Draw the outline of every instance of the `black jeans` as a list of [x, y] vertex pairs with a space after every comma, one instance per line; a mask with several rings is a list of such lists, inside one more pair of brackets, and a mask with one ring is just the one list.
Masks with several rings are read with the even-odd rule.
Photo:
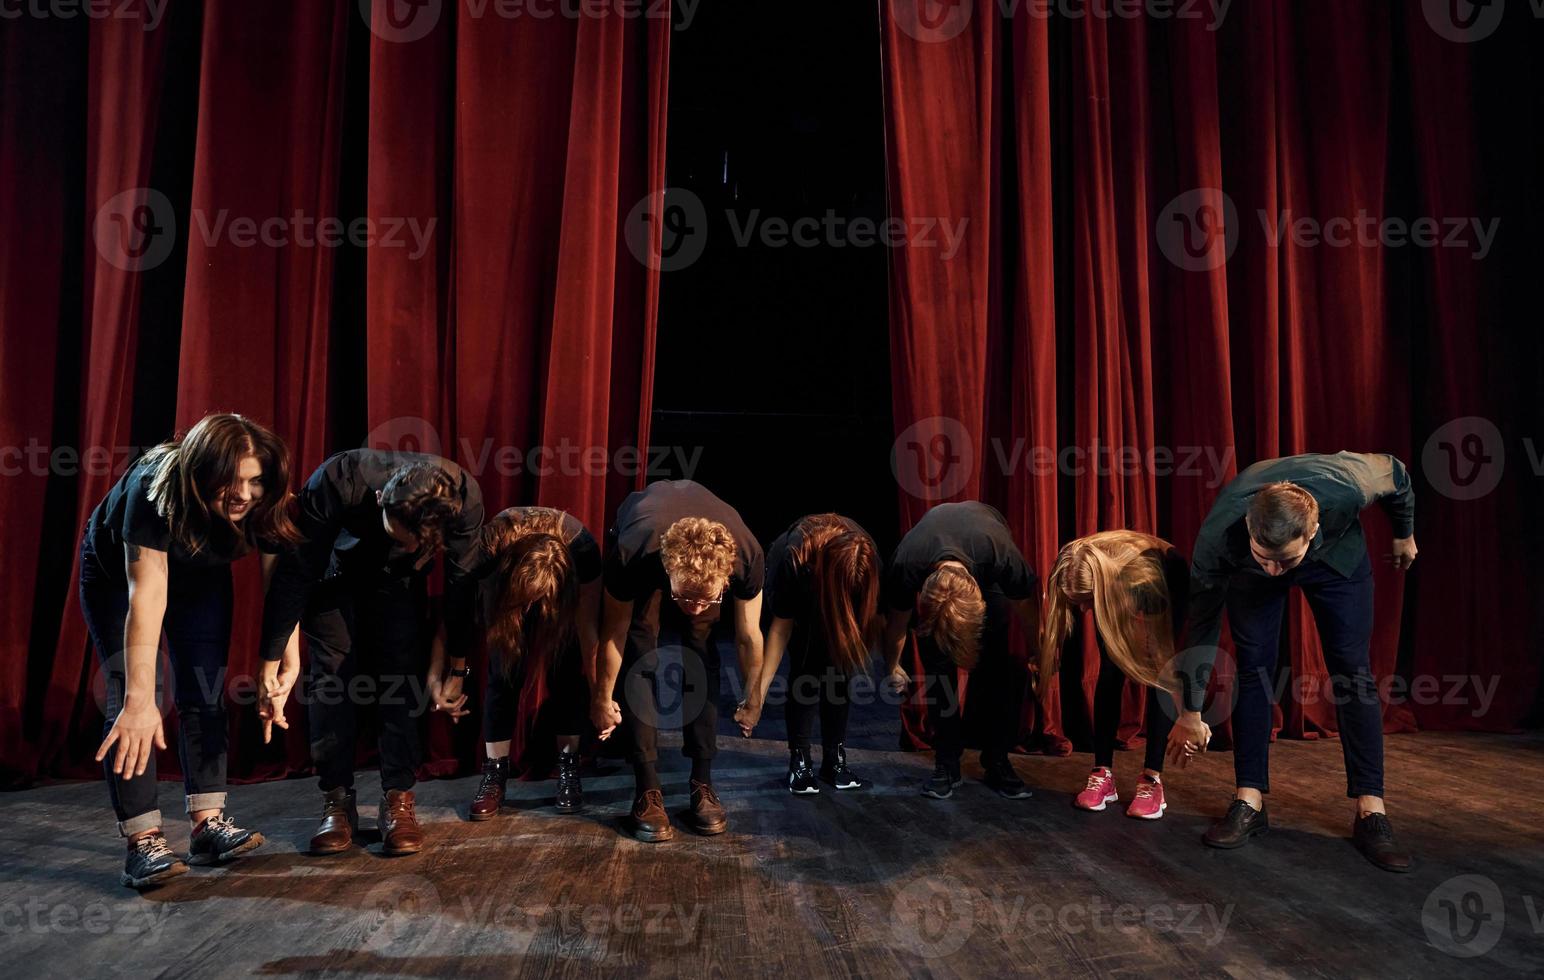
[[343, 576], [327, 580], [314, 587], [300, 626], [309, 643], [310, 659], [307, 687], [311, 751], [322, 792], [353, 785], [359, 707], [374, 706], [379, 728], [378, 747], [382, 791], [412, 789], [420, 756], [419, 720], [429, 706], [424, 683], [428, 657], [426, 584], [422, 576], [362, 582]]
[[[987, 607], [977, 666], [969, 673], [968, 697], [971, 722], [980, 743], [983, 757], [1005, 755], [1019, 740], [1028, 675], [1025, 666], [1010, 655], [1008, 631], [1012, 614], [1007, 600], [998, 588], [982, 590]], [[964, 717], [961, 711], [957, 667], [929, 637], [918, 636], [919, 653], [923, 665], [928, 717], [933, 729], [935, 759], [957, 768], [964, 748]]]
[[1344, 758], [1348, 797], [1383, 796], [1383, 753], [1382, 706], [1370, 666], [1374, 587], [1370, 560], [1365, 554], [1358, 568], [1347, 578], [1320, 562], [1306, 563], [1276, 578], [1237, 572], [1228, 584], [1227, 616], [1238, 659], [1238, 699], [1234, 715], [1236, 785], [1268, 792], [1268, 750], [1272, 717], [1272, 696], [1282, 619], [1289, 591], [1294, 586], [1301, 589], [1314, 615], [1331, 683]]
[[636, 602], [623, 659], [619, 701], [623, 718], [622, 732], [629, 761], [636, 767], [657, 763], [657, 734], [659, 727], [680, 728], [683, 735], [683, 755], [694, 760], [710, 760], [716, 756], [720, 661], [717, 623], [693, 622], [670, 597], [658, 591]]
[[484, 692], [483, 733], [485, 742], [509, 741], [519, 720], [521, 702], [531, 703], [537, 713], [534, 729], [539, 735], [556, 737], [577, 736], [588, 730], [588, 687], [583, 672], [577, 643], [572, 643], [558, 655], [553, 666], [536, 663], [528, 656], [521, 659], [507, 675], [499, 652], [490, 650]]
[[[171, 667], [178, 726], [177, 746], [184, 776], [187, 812], [224, 808], [226, 796], [227, 718], [224, 697], [233, 607], [230, 567], [192, 569], [172, 563], [169, 569], [166, 608], [162, 623]], [[81, 545], [79, 591], [82, 613], [98, 656], [105, 685], [104, 738], [122, 709], [125, 695], [125, 631], [129, 600], [127, 589], [104, 569], [87, 538]], [[126, 777], [113, 775], [116, 744], [104, 759], [104, 772], [121, 835], [128, 836], [163, 826], [157, 803], [157, 772], [154, 752], [143, 775]], [[158, 656], [156, 668], [158, 703], [164, 681]]]
[[[1095, 693], [1093, 726], [1095, 767], [1112, 767], [1122, 709], [1122, 698], [1127, 679], [1123, 671], [1104, 655], [1101, 646], [1101, 665]], [[1144, 767], [1161, 773], [1164, 766], [1167, 741], [1177, 716], [1177, 707], [1171, 694], [1149, 686], [1146, 690], [1145, 724], [1146, 736]]]
[[851, 701], [851, 676], [831, 663], [824, 639], [817, 628], [796, 621], [788, 641], [789, 675], [785, 715], [790, 749], [807, 750], [811, 748], [817, 716], [820, 722], [823, 751], [828, 754], [838, 745], [844, 743]]

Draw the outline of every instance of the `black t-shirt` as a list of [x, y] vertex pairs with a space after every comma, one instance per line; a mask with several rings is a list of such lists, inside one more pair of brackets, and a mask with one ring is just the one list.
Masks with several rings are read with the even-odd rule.
[[[601, 550], [596, 539], [580, 520], [568, 513], [550, 508], [530, 506], [508, 508], [489, 520], [484, 529], [495, 527], [506, 519], [518, 522], [540, 515], [558, 516], [561, 521], [561, 537], [568, 547], [578, 583], [582, 586], [592, 583], [602, 576]], [[484, 543], [479, 549], [470, 574], [480, 581], [480, 603], [486, 622], [495, 598], [493, 574], [498, 565], [498, 555], [488, 552]]]
[[[102, 568], [117, 581], [127, 584], [124, 548], [125, 543], [166, 552], [169, 566], [194, 569], [227, 566], [247, 552], [244, 542], [228, 535], [216, 535], [195, 554], [173, 540], [169, 523], [148, 496], [155, 469], [142, 457], [130, 467], [93, 511], [87, 523], [85, 533]], [[275, 548], [260, 542], [261, 550], [272, 552]]]
[[[805, 517], [798, 520], [767, 549], [764, 606], [773, 617], [797, 621], [808, 621], [814, 614], [813, 571], [811, 566], [795, 561], [811, 529], [810, 517]], [[837, 521], [846, 531], [872, 538], [859, 524], [845, 517], [838, 517]]]
[[885, 577], [885, 601], [891, 609], [912, 609], [923, 584], [938, 563], [949, 559], [963, 563], [982, 590], [997, 588], [1009, 599], [1036, 598], [1037, 577], [1015, 543], [1005, 519], [994, 507], [975, 501], [939, 504], [927, 512], [899, 543]]
[[443, 469], [454, 481], [461, 506], [460, 517], [443, 531], [445, 574], [444, 619], [451, 656], [461, 658], [471, 646], [476, 584], [469, 574], [471, 560], [479, 542], [484, 513], [478, 481], [453, 462], [434, 455], [355, 448], [329, 457], [310, 477], [299, 491], [299, 528], [306, 542], [283, 555], [264, 601], [264, 659], [279, 660], [288, 637], [305, 610], [311, 589], [322, 578], [341, 578], [361, 583], [428, 576], [434, 562], [417, 567], [418, 554], [403, 547], [386, 532], [376, 495], [399, 468], [423, 462]]
[[735, 539], [736, 555], [728, 590], [735, 599], [750, 600], [761, 592], [764, 575], [764, 554], [759, 544], [735, 510], [698, 483], [683, 480], [658, 482], [629, 495], [620, 506], [614, 525], [608, 532], [604, 574], [605, 590], [617, 600], [637, 602], [656, 591], [669, 591], [669, 580], [664, 570], [660, 549], [663, 535], [677, 520], [689, 517], [704, 518], [724, 525]]

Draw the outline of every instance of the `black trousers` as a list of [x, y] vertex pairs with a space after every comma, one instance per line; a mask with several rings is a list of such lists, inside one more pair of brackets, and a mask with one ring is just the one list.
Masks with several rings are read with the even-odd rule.
[[[230, 567], [191, 569], [173, 564], [169, 570], [166, 608], [162, 625], [171, 666], [178, 725], [177, 747], [184, 777], [187, 812], [223, 808], [226, 800], [227, 718], [224, 696], [233, 611], [233, 594]], [[104, 738], [123, 707], [126, 687], [125, 632], [129, 600], [127, 588], [104, 570], [88, 539], [84, 539], [80, 551], [79, 597], [84, 618], [101, 666], [104, 683]], [[104, 775], [121, 834], [128, 836], [163, 826], [158, 806], [156, 757], [153, 751], [143, 774], [121, 778], [112, 773], [118, 748], [115, 744], [103, 761]], [[158, 656], [156, 685], [159, 702], [163, 683]]]
[[[1101, 649], [1101, 666], [1095, 693], [1093, 726], [1095, 767], [1112, 767], [1121, 715], [1122, 697], [1126, 681], [1125, 673], [1106, 656]], [[1161, 773], [1164, 766], [1167, 741], [1177, 716], [1177, 707], [1170, 693], [1149, 687], [1146, 691], [1145, 721], [1146, 735], [1144, 767]]]
[[1237, 785], [1269, 792], [1268, 765], [1272, 698], [1282, 619], [1290, 589], [1300, 587], [1313, 613], [1331, 683], [1347, 779], [1348, 797], [1384, 795], [1382, 708], [1377, 685], [1370, 671], [1370, 642], [1372, 630], [1374, 589], [1370, 559], [1366, 555], [1348, 578], [1320, 562], [1308, 562], [1277, 578], [1240, 572], [1229, 580], [1226, 612], [1238, 659], [1237, 702], [1233, 715], [1235, 742], [1234, 754]]
[[[968, 689], [970, 720], [984, 757], [1007, 753], [1019, 740], [1023, 704], [1028, 682], [1027, 668], [1012, 657], [1008, 646], [1011, 610], [1004, 594], [996, 588], [982, 590], [987, 609], [977, 666], [970, 672]], [[957, 667], [929, 637], [919, 636], [919, 651], [923, 667], [928, 716], [932, 726], [936, 760], [957, 766], [964, 749], [965, 719], [961, 711]]]
[[315, 588], [300, 626], [309, 643], [310, 661], [307, 684], [311, 753], [322, 791], [353, 786], [358, 716], [361, 708], [373, 708], [378, 722], [379, 766], [383, 791], [412, 789], [421, 757], [419, 721], [430, 705], [424, 685], [428, 656], [426, 582], [420, 577], [363, 582], [344, 576], [326, 580]]
[[683, 735], [683, 755], [694, 760], [709, 760], [716, 756], [720, 669], [719, 624], [691, 620], [668, 595], [658, 592], [636, 602], [623, 659], [619, 701], [623, 717], [622, 734], [629, 761], [635, 766], [657, 763], [658, 729], [679, 728]]
[[820, 723], [822, 747], [828, 753], [845, 741], [851, 698], [852, 677], [831, 663], [824, 639], [816, 628], [796, 621], [788, 642], [789, 676], [785, 714], [790, 749], [808, 750], [811, 746], [817, 717]]
[[547, 686], [546, 698], [539, 704], [534, 728], [537, 733], [554, 737], [577, 736], [589, 730], [587, 714], [589, 689], [584, 676], [577, 643], [573, 643], [558, 654], [555, 663], [549, 666], [526, 656], [515, 664], [513, 671], [506, 673], [500, 653], [490, 649], [484, 694], [483, 733], [486, 743], [509, 740], [518, 721], [522, 700], [534, 700], [538, 675], [545, 675]]

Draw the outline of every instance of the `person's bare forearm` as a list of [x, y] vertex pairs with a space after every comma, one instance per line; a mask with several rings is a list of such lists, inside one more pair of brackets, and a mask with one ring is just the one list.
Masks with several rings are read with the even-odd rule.
[[758, 687], [759, 703], [764, 704], [771, 682], [779, 668], [793, 624], [792, 620], [774, 617], [765, 639], [761, 669], [761, 679]]

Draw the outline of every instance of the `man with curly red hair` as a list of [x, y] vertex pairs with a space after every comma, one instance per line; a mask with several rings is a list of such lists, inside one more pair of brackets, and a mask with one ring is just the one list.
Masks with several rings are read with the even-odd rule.
[[[632, 818], [635, 837], [652, 843], [673, 838], [657, 770], [657, 731], [661, 724], [681, 725], [685, 755], [692, 760], [689, 824], [701, 834], [719, 834], [727, 828], [727, 817], [712, 785], [711, 764], [716, 752], [720, 663], [718, 625], [728, 620], [734, 632], [742, 676], [750, 697], [759, 698], [762, 654], [761, 616], [764, 552], [735, 510], [698, 483], [683, 480], [659, 482], [627, 497], [607, 538], [600, 653], [590, 715], [602, 740], [621, 726], [637, 784]], [[668, 660], [680, 653], [679, 688], [665, 701], [678, 705], [670, 717], [661, 719], [656, 681], [670, 681]], [[726, 604], [734, 608], [730, 617], [723, 616]]]

